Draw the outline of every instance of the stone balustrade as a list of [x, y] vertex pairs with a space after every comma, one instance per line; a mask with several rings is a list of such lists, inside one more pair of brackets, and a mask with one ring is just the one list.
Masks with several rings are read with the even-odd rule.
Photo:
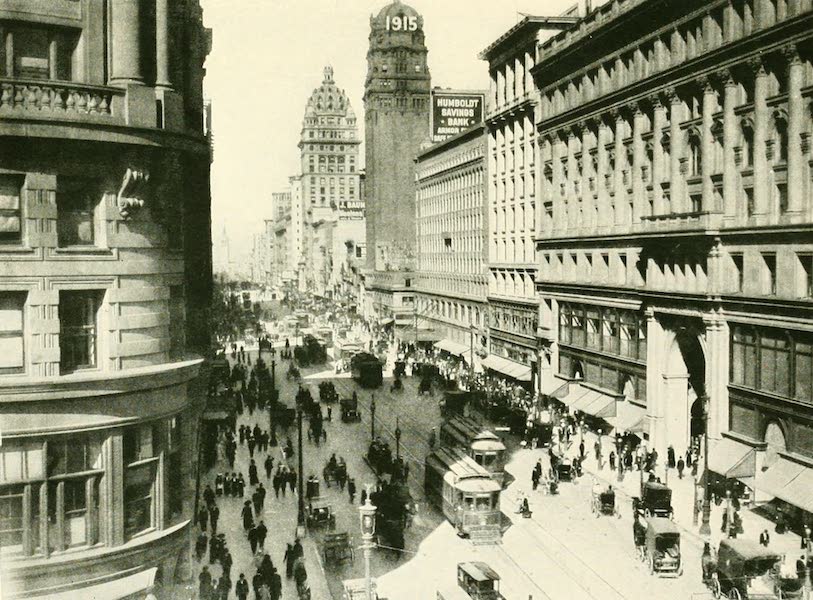
[[114, 115], [113, 105], [115, 96], [124, 95], [124, 90], [100, 86], [94, 86], [70, 83], [0, 78], [0, 111], [38, 111], [64, 115], [109, 117]]

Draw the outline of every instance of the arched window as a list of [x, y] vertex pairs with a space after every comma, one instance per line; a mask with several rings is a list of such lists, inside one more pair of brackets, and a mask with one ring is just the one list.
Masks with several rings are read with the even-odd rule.
[[783, 429], [777, 421], [770, 421], [766, 427], [764, 435], [764, 440], [767, 446], [763, 462], [763, 467], [766, 468], [775, 463], [779, 456], [779, 452], [787, 450], [785, 434]]
[[776, 136], [775, 140], [776, 146], [776, 151], [775, 156], [777, 162], [782, 163], [787, 162], [788, 152], [788, 141], [787, 120], [783, 117], [775, 118], [775, 126]]
[[702, 151], [701, 141], [698, 135], [694, 134], [690, 134], [688, 142], [688, 150], [689, 172], [689, 176], [700, 176], [703, 170]]

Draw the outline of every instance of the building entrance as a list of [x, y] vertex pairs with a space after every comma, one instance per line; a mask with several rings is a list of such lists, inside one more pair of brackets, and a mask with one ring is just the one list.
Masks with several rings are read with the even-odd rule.
[[683, 454], [690, 447], [692, 437], [703, 434], [702, 402], [701, 398], [705, 393], [705, 354], [697, 334], [686, 327], [674, 330], [672, 341], [668, 345], [663, 373], [662, 400], [661, 404], [665, 438], [662, 448], [667, 448], [671, 445], [678, 455]]

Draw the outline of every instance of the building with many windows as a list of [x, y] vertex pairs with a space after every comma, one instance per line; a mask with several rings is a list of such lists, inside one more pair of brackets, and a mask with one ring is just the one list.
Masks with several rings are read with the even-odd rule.
[[166, 585], [189, 577], [190, 536], [196, 496], [197, 426], [205, 401], [201, 356], [209, 351], [208, 313], [211, 293], [210, 152], [204, 129], [202, 82], [210, 41], [197, 0], [159, 0], [151, 4], [131, 1], [54, 0], [0, 4], [0, 281], [0, 556], [4, 598], [109, 598], [141, 593], [154, 581]]
[[484, 126], [480, 124], [462, 133], [430, 147], [419, 154], [416, 160], [416, 208], [417, 248], [416, 299], [417, 318], [430, 324], [430, 328], [442, 333], [442, 338], [434, 346], [472, 363], [471, 351], [485, 353], [488, 329], [487, 282], [484, 268], [485, 232], [484, 220], [485, 204], [485, 154], [486, 142]]
[[562, 29], [573, 25], [578, 17], [542, 17], [526, 16], [479, 55], [489, 64], [490, 84], [486, 115], [487, 141], [487, 194], [486, 211], [488, 246], [487, 251], [490, 354], [484, 363], [487, 368], [533, 387], [538, 363], [537, 337], [538, 309], [535, 288], [537, 269], [534, 248], [536, 217], [537, 138], [534, 123], [534, 111], [540, 100], [530, 72], [535, 65], [536, 45]]
[[587, 15], [578, 25], [539, 45], [533, 74], [541, 99], [538, 114], [540, 220], [536, 240], [541, 341], [551, 362], [544, 385], [558, 386], [552, 375], [580, 381], [563, 400], [577, 409], [592, 394], [587, 411], [609, 420], [617, 430], [638, 429], [663, 456], [670, 445], [680, 454], [708, 427], [715, 468], [722, 476], [750, 454], [750, 472], [736, 475], [763, 498], [774, 497], [810, 513], [813, 478], [813, 196], [811, 185], [813, 114], [813, 6], [809, 0], [727, 0], [670, 3], [614, 0]]

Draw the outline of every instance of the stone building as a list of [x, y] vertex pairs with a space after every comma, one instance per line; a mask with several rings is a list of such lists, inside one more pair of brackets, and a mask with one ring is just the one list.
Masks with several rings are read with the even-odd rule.
[[412, 8], [396, 0], [382, 9], [370, 22], [369, 50], [367, 55], [368, 69], [364, 93], [365, 115], [366, 187], [366, 222], [367, 272], [364, 276], [365, 289], [369, 292], [367, 317], [394, 320], [397, 327], [411, 322], [414, 305], [414, 292], [411, 288], [415, 263], [415, 159], [421, 144], [429, 139], [429, 106], [431, 79], [428, 67], [423, 18]]
[[464, 359], [470, 366], [478, 360], [471, 357], [472, 350], [485, 354], [488, 329], [487, 282], [484, 266], [485, 250], [485, 157], [486, 141], [484, 125], [480, 124], [443, 142], [433, 145], [419, 154], [416, 161], [416, 210], [417, 246], [416, 303], [418, 319], [428, 321], [433, 329], [442, 333], [442, 338], [434, 347]]
[[486, 211], [488, 246], [487, 251], [490, 355], [483, 363], [487, 368], [508, 378], [533, 387], [538, 363], [537, 337], [538, 309], [535, 288], [537, 269], [534, 250], [534, 239], [536, 231], [536, 167], [537, 139], [534, 123], [534, 111], [540, 99], [530, 71], [535, 64], [536, 46], [559, 30], [573, 25], [579, 18], [571, 16], [555, 17], [526, 16], [480, 54], [480, 58], [489, 62], [490, 87], [486, 113], [487, 143], [487, 194]]
[[271, 272], [270, 276], [271, 284], [277, 286], [281, 286], [293, 280], [296, 266], [292, 261], [295, 250], [292, 246], [293, 240], [292, 231], [294, 227], [292, 220], [292, 194], [290, 190], [272, 193], [272, 218], [267, 226], [269, 238], [270, 268]]
[[211, 44], [197, 0], [159, 0], [151, 4], [124, 0], [37, 0], [0, 3], [0, 256], [0, 563], [4, 598], [109, 598], [141, 593], [154, 581], [166, 585], [190, 576], [190, 536], [197, 489], [197, 428], [206, 399], [201, 356], [209, 351], [208, 313], [211, 291], [210, 152], [203, 125], [202, 66]]
[[812, 512], [813, 458], [813, 257], [811, 173], [813, 7], [810, 0], [747, 0], [669, 3], [613, 0], [539, 47], [533, 75], [541, 96], [537, 122], [539, 145], [539, 227], [536, 241], [541, 342], [548, 350], [550, 369], [544, 368], [546, 385], [557, 386], [551, 375], [583, 380], [563, 400], [577, 408], [592, 394], [587, 412], [601, 411], [617, 430], [636, 428], [663, 455], [671, 444], [679, 454], [709, 426], [712, 467], [721, 476], [736, 477], [763, 495]]

